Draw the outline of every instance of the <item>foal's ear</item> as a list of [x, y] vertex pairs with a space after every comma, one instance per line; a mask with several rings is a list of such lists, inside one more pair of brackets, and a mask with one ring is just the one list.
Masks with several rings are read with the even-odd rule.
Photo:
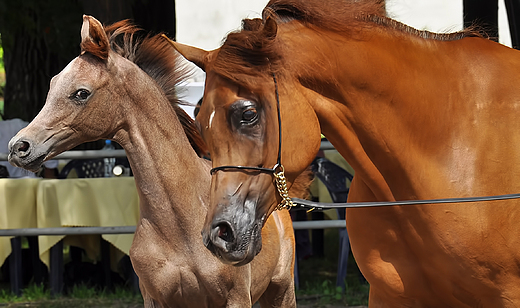
[[165, 35], [161, 35], [185, 58], [196, 65], [200, 68], [205, 71], [205, 68], [211, 52], [209, 51], [186, 45], [176, 42], [170, 39]]
[[264, 24], [263, 30], [262, 30], [266, 38], [270, 39], [274, 39], [276, 37], [277, 33], [277, 24], [273, 17], [269, 16], [268, 16]]
[[102, 25], [98, 20], [91, 16], [83, 15], [83, 22], [81, 30], [81, 38], [82, 40], [80, 45], [81, 49], [81, 54], [89, 53], [99, 58], [104, 61], [108, 59], [109, 49], [109, 43], [107, 35]]

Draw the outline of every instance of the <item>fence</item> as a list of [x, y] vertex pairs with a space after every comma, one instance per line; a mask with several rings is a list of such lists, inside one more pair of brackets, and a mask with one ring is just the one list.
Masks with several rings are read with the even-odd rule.
[[[13, 229], [0, 229], [0, 236], [16, 237], [12, 241], [15, 264], [11, 265], [11, 288], [14, 294], [21, 295], [21, 280], [20, 276], [21, 270], [21, 261], [15, 259], [19, 259], [21, 255], [21, 243], [18, 237], [50, 236], [55, 235], [85, 235], [118, 234], [135, 234], [136, 226], [116, 226], [114, 227], [72, 227], [50, 228], [35, 228]], [[117, 158], [126, 157], [125, 150], [87, 150], [85, 151], [68, 151], [57, 155], [54, 159], [90, 159], [108, 157], [113, 157]], [[293, 226], [294, 230], [305, 229], [345, 228], [345, 220], [320, 220], [318, 221], [294, 221]], [[61, 281], [59, 277], [52, 276], [59, 276], [61, 272], [59, 271], [51, 274], [51, 293], [58, 294], [61, 292]], [[322, 141], [320, 150], [331, 150], [335, 148], [327, 141]], [[0, 153], [0, 161], [8, 161], [8, 154], [4, 153]]]

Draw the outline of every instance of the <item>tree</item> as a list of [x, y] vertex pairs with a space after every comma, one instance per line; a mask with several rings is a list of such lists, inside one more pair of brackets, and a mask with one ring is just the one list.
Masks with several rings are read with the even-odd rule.
[[78, 25], [74, 28], [79, 29], [81, 20], [74, 21], [74, 17], [81, 16], [81, 10], [76, 1], [63, 2], [58, 0], [29, 0], [21, 1], [5, 0], [0, 2], [0, 30], [4, 52], [4, 61], [6, 77], [6, 82], [4, 94], [4, 115], [8, 118], [17, 117], [30, 121], [42, 107], [49, 87], [50, 78], [60, 71], [78, 52], [78, 48], [72, 44], [79, 34], [72, 35], [72, 26], [62, 26], [66, 25]]
[[157, 32], [164, 32], [173, 37], [175, 33], [175, 7], [174, 0], [70, 0], [66, 1], [58, 0], [0, 0], [0, 31], [4, 53], [4, 60], [6, 75], [6, 83], [4, 97], [4, 118], [20, 118], [30, 122], [43, 106], [49, 87], [50, 79], [65, 67], [67, 63], [79, 54], [80, 30], [83, 14], [93, 15], [103, 23], [108, 24], [124, 19], [132, 19], [146, 30]]

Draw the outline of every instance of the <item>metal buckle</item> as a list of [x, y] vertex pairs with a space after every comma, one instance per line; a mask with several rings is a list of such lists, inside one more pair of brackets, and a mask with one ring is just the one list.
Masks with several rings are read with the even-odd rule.
[[282, 199], [279, 205], [277, 205], [276, 210], [289, 209], [294, 206], [295, 206], [289, 196], [288, 192], [287, 183], [284, 171], [285, 171], [283, 165], [278, 164], [273, 167], [274, 172], [273, 172], [275, 179], [276, 185], [278, 192]]

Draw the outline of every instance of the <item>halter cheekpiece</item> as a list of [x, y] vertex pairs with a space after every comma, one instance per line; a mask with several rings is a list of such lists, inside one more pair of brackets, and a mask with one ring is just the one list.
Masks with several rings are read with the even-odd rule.
[[277, 106], [277, 112], [279, 132], [279, 140], [277, 162], [272, 168], [249, 166], [236, 166], [230, 165], [215, 167], [210, 170], [210, 174], [212, 175], [219, 171], [233, 170], [256, 171], [269, 173], [273, 173], [275, 180], [278, 192], [282, 199], [280, 203], [277, 205], [276, 210], [288, 209], [294, 206], [292, 201], [288, 194], [288, 190], [284, 167], [281, 162], [282, 140], [281, 117], [279, 94], [277, 81], [275, 73], [273, 71], [272, 75], [275, 87], [275, 91]]

